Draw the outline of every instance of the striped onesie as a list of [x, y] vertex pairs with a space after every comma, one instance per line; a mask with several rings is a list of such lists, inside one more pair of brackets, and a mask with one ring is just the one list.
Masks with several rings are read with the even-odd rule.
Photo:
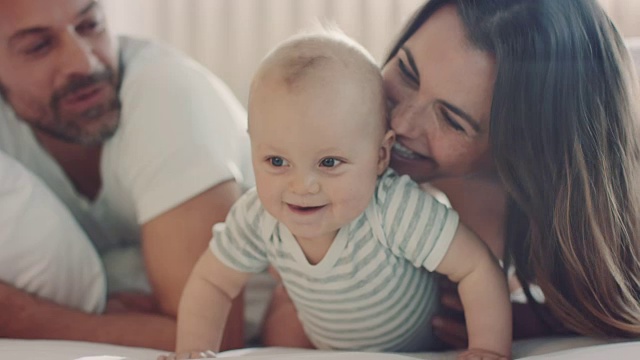
[[348, 225], [340, 229], [324, 258], [318, 264], [310, 265], [292, 233], [262, 208], [255, 189], [249, 191], [233, 206], [225, 222], [214, 225], [214, 239], [210, 244], [210, 250], [227, 266], [243, 272], [262, 272], [271, 264], [277, 269], [294, 304], [309, 340], [319, 349], [404, 352], [428, 350], [433, 343], [430, 320], [438, 306], [437, 286], [433, 272], [446, 252], [458, 225], [458, 214], [436, 200], [407, 177], [389, 170], [379, 178], [374, 196], [365, 212]]

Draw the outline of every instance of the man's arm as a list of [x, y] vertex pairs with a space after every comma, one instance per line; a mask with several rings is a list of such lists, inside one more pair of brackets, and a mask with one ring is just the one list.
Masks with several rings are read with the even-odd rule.
[[[211, 188], [178, 206], [158, 216], [142, 226], [142, 236], [144, 256], [148, 275], [152, 285], [154, 294], [162, 312], [173, 317], [177, 315], [180, 298], [185, 285], [194, 265], [205, 250], [212, 237], [212, 226], [216, 223], [224, 221], [228, 211], [241, 194], [240, 186], [234, 181], [227, 181]], [[225, 335], [221, 349], [243, 348], [243, 296], [238, 296], [235, 300], [225, 328]]]
[[58, 198], [34, 176], [14, 160], [0, 153], [0, 248], [0, 331], [0, 337], [26, 339], [56, 339], [98, 342], [162, 349], [173, 349], [175, 341], [176, 323], [168, 317], [131, 312], [114, 315], [98, 315], [87, 313], [101, 311], [104, 306], [104, 277], [98, 256], [84, 233]]
[[174, 320], [165, 316], [137, 313], [128, 313], [96, 315], [70, 309], [28, 294], [15, 288], [0, 282], [0, 337], [7, 338], [34, 339], [57, 339], [107, 343], [120, 345], [142, 347], [164, 350], [171, 350], [175, 347], [176, 325]]

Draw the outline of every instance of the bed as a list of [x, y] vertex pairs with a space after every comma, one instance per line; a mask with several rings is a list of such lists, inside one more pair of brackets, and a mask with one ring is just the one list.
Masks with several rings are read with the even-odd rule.
[[[79, 359], [86, 360], [155, 360], [162, 351], [151, 349], [135, 348], [103, 344], [69, 341], [0, 339], [0, 359], [59, 360]], [[514, 358], [535, 360], [542, 359], [578, 359], [582, 360], [597, 359], [635, 360], [640, 359], [640, 341], [610, 342], [580, 337], [566, 337], [564, 338], [549, 338], [519, 341], [514, 344]], [[439, 360], [455, 359], [456, 352], [397, 354], [335, 352], [279, 348], [252, 348], [224, 352], [218, 355], [223, 358], [246, 358], [259, 360], [294, 359], [315, 360], [319, 359], [340, 360], [405, 360], [416, 359]]]

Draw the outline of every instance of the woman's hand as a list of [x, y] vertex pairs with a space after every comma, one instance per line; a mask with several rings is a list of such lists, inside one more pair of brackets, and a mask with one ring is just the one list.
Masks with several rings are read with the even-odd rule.
[[[440, 298], [442, 308], [441, 312], [432, 319], [432, 325], [436, 336], [447, 346], [456, 349], [462, 349], [468, 347], [468, 340], [463, 309], [457, 290], [457, 285], [445, 278], [441, 278], [440, 289], [441, 293]], [[559, 330], [554, 332], [533, 310], [531, 306], [527, 303], [512, 302], [513, 320], [513, 339], [521, 339], [548, 336], [560, 333], [564, 334], [565, 332]], [[509, 283], [511, 293], [521, 286], [514, 276], [510, 276]], [[546, 307], [541, 306], [542, 309], [551, 320], [553, 317]]]

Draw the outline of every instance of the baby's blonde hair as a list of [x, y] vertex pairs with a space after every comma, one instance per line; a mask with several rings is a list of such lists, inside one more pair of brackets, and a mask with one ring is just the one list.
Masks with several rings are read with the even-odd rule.
[[[294, 91], [297, 86], [307, 86], [306, 79], [323, 71], [332, 72], [340, 71], [344, 76], [344, 81], [354, 81], [362, 86], [363, 103], [367, 106], [379, 107], [382, 114], [386, 114], [386, 99], [384, 94], [380, 69], [373, 57], [364, 47], [335, 27], [324, 26], [321, 30], [304, 32], [296, 35], [282, 42], [264, 58], [254, 77], [249, 97], [261, 83], [267, 79], [282, 82], [289, 90]], [[312, 81], [325, 81], [314, 76]], [[386, 127], [386, 115], [383, 120]]]

